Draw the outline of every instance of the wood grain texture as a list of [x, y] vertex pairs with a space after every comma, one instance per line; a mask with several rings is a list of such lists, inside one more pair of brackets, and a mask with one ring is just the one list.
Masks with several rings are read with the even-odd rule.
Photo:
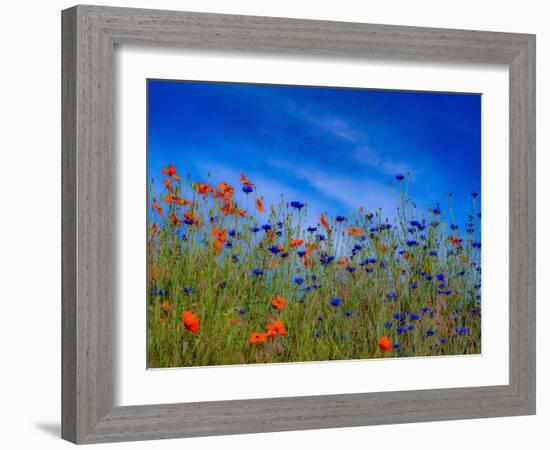
[[[320, 21], [85, 6], [77, 6], [62, 12], [62, 80], [63, 84], [62, 191], [63, 216], [62, 345], [63, 362], [62, 393], [62, 437], [73, 442], [86, 443], [293, 430], [530, 414], [535, 413], [535, 39], [533, 35]], [[116, 153], [113, 134], [113, 52], [116, 44], [142, 44], [198, 49], [202, 51], [259, 52], [307, 57], [404, 59], [422, 61], [506, 64], [510, 70], [510, 384], [502, 386], [231, 401], [113, 407], [113, 322], [116, 264], [114, 250], [115, 185], [113, 176]]]

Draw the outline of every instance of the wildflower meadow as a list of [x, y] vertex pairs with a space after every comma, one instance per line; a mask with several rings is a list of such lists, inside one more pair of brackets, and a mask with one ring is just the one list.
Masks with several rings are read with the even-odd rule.
[[290, 197], [279, 191], [279, 202], [267, 203], [261, 184], [243, 174], [237, 179], [223, 179], [214, 173], [204, 180], [183, 174], [167, 160], [161, 171], [150, 174], [147, 246], [147, 361], [150, 368], [453, 355], [477, 354], [481, 352], [481, 256], [479, 198], [476, 192], [470, 193], [471, 210], [467, 217], [454, 219], [452, 194], [422, 211], [409, 196], [410, 175], [395, 174], [386, 182], [398, 204], [394, 211], [359, 209], [339, 215], [310, 213], [307, 199]]

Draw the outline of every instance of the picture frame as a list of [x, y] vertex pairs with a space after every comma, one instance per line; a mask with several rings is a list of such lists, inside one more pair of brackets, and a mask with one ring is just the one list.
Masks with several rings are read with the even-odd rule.
[[[92, 6], [75, 6], [62, 12], [62, 437], [77, 444], [280, 431], [536, 414], [535, 305], [535, 35], [244, 16]], [[509, 333], [509, 385], [405, 391], [129, 406], [114, 406], [113, 340], [114, 288], [117, 272], [113, 249], [115, 241], [113, 212], [117, 205], [113, 179], [116, 157], [113, 126], [114, 116], [113, 55], [117, 44], [138, 44], [205, 50], [255, 52], [341, 58], [381, 58], [403, 60], [507, 65], [509, 72], [509, 186], [510, 228]]]

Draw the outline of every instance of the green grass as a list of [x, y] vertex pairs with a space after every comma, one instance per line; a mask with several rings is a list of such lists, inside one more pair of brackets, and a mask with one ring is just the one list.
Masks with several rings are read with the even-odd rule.
[[[173, 201], [166, 203], [166, 191], [157, 196], [150, 187], [150, 198], [163, 210], [152, 209], [149, 219], [147, 305], [148, 367], [173, 367], [442, 355], [476, 354], [481, 352], [481, 338], [479, 249], [472, 244], [475, 233], [460, 235], [457, 230], [452, 230], [437, 211], [419, 212], [407, 195], [406, 181], [396, 183], [396, 194], [400, 199], [400, 206], [392, 221], [383, 220], [380, 212], [357, 211], [341, 223], [325, 214], [329, 226], [326, 230], [317, 217], [307, 217], [307, 206], [296, 210], [283, 199], [276, 205], [267, 205], [264, 213], [259, 212], [256, 203], [259, 185], [247, 197], [246, 214], [223, 213], [223, 205], [238, 206], [216, 187], [215, 193], [199, 194], [197, 184], [168, 175]], [[263, 342], [250, 344], [250, 333], [265, 333], [267, 324], [277, 320], [284, 323], [288, 334], [269, 337]], [[182, 311], [190, 311], [199, 318], [200, 326], [196, 335], [182, 323]], [[383, 353], [378, 342], [383, 335], [399, 346]], [[226, 241], [221, 240], [221, 252], [217, 248], [212, 228], [226, 232]], [[284, 309], [278, 311], [270, 303], [275, 296], [287, 299]], [[194, 202], [193, 206], [177, 204], [175, 196]], [[410, 220], [425, 221], [425, 229], [411, 226]], [[275, 244], [285, 249], [275, 255], [269, 250]], [[361, 235], [349, 235], [348, 228], [361, 228]], [[302, 245], [291, 248], [291, 239], [303, 239]], [[321, 263], [323, 255], [336, 257], [331, 263]], [[305, 227], [317, 222], [317, 231], [310, 233]], [[184, 223], [184, 216], [199, 219], [194, 223]], [[299, 256], [306, 244], [310, 247], [306, 256]], [[330, 305], [332, 299], [341, 299], [341, 306]], [[260, 227], [270, 223], [272, 230], [268, 232]], [[360, 266], [369, 257], [376, 262]], [[296, 284], [295, 277], [304, 279], [303, 285]], [[263, 275], [253, 275], [255, 269], [263, 270]], [[394, 319], [393, 314], [401, 314], [404, 319]], [[236, 230], [235, 237], [229, 236], [229, 230]], [[444, 282], [437, 280], [437, 274], [443, 275]], [[351, 252], [355, 244], [362, 247]], [[409, 245], [413, 239], [420, 245]], [[318, 240], [321, 233], [327, 239]]]

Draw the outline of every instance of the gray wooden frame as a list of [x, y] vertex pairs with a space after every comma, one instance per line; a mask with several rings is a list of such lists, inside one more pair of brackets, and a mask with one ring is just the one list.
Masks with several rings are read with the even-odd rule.
[[[78, 443], [86, 443], [357, 426], [396, 423], [535, 414], [535, 39], [533, 35], [320, 21], [87, 6], [76, 6], [62, 12], [62, 337], [62, 438]], [[498, 386], [283, 398], [114, 407], [112, 358], [114, 282], [114, 197], [113, 166], [115, 159], [113, 137], [113, 51], [116, 43], [146, 44], [197, 49], [356, 58], [380, 58], [496, 64], [505, 64], [509, 67], [510, 97], [510, 282], [510, 373], [509, 384]]]

